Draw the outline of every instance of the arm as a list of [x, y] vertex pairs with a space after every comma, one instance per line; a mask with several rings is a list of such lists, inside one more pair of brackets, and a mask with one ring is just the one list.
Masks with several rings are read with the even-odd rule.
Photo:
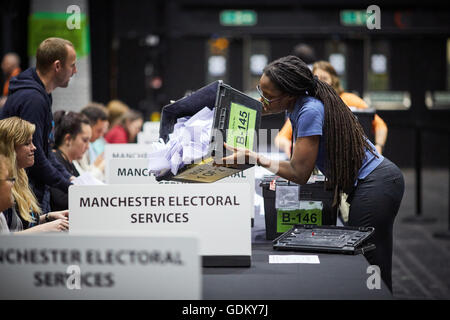
[[292, 137], [292, 127], [291, 123], [289, 119], [288, 118], [280, 131], [277, 135], [274, 140], [275, 145], [281, 150], [283, 150], [289, 158], [291, 157]]
[[67, 219], [56, 219], [58, 220], [51, 221], [47, 223], [40, 224], [22, 231], [16, 232], [13, 234], [32, 234], [46, 232], [56, 232], [67, 231], [69, 228], [69, 223]]
[[320, 136], [309, 136], [307, 137], [302, 137], [297, 139], [295, 143], [292, 157], [290, 161], [280, 161], [268, 159], [261, 155], [256, 155], [258, 164], [281, 177], [298, 184], [306, 184], [314, 168], [318, 152]]
[[60, 219], [67, 220], [68, 218], [68, 210], [64, 210], [60, 211], [57, 211], [49, 212], [45, 214], [40, 215], [40, 223], [38, 224], [42, 224], [47, 222], [56, 220]]
[[318, 152], [320, 136], [317, 135], [298, 138], [295, 143], [293, 155], [290, 161], [281, 161], [269, 159], [250, 150], [243, 148], [237, 148], [224, 144], [227, 149], [234, 152], [233, 154], [222, 159], [222, 163], [228, 164], [251, 163], [256, 163], [283, 178], [299, 184], [306, 184], [314, 168]]
[[387, 139], [388, 129], [386, 124], [381, 117], [379, 117], [376, 113], [372, 124], [375, 134], [375, 146], [378, 151], [381, 155]]
[[59, 232], [68, 230], [69, 226], [68, 215], [68, 210], [63, 210], [65, 211], [60, 211], [50, 212], [46, 214], [40, 215], [40, 223], [35, 226], [22, 231], [16, 232], [13, 234], [33, 234], [45, 232]]

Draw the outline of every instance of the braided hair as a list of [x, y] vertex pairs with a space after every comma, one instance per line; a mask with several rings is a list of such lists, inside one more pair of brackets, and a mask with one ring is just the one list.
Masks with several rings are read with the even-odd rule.
[[280, 91], [294, 96], [309, 95], [318, 99], [323, 103], [325, 113], [323, 131], [325, 141], [326, 153], [325, 166], [327, 174], [326, 188], [335, 188], [333, 206], [337, 201], [338, 193], [353, 187], [365, 156], [365, 150], [368, 149], [375, 154], [368, 142], [363, 129], [351, 111], [341, 99], [333, 88], [326, 83], [319, 80], [302, 60], [294, 56], [287, 56], [274, 61], [265, 67], [264, 73]]

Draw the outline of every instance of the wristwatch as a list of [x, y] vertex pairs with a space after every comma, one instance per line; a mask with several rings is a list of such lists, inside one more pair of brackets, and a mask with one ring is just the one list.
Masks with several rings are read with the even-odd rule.
[[50, 220], [47, 212], [45, 215], [45, 221], [47, 222], [51, 221]]

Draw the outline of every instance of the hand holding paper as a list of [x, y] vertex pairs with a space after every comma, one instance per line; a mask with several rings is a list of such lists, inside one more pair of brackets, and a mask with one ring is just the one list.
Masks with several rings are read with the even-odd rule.
[[233, 167], [243, 164], [257, 164], [258, 154], [248, 149], [239, 147], [235, 147], [231, 146], [224, 142], [224, 147], [228, 150], [234, 153], [221, 159], [214, 164], [218, 166]]
[[78, 177], [77, 177], [72, 181], [74, 185], [103, 185], [105, 184], [101, 181], [97, 179], [89, 172], [84, 172]]

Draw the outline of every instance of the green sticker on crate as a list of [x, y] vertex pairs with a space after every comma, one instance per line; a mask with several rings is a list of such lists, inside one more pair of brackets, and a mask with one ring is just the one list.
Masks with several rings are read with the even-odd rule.
[[322, 224], [322, 202], [312, 201], [314, 202], [308, 202], [307, 208], [295, 209], [277, 209], [277, 233], [283, 233], [291, 229], [293, 225], [298, 224], [311, 224], [321, 226]]
[[227, 136], [227, 143], [235, 147], [241, 147], [252, 150], [253, 149], [254, 135], [257, 111], [239, 104], [232, 102], [231, 104], [229, 122]]

